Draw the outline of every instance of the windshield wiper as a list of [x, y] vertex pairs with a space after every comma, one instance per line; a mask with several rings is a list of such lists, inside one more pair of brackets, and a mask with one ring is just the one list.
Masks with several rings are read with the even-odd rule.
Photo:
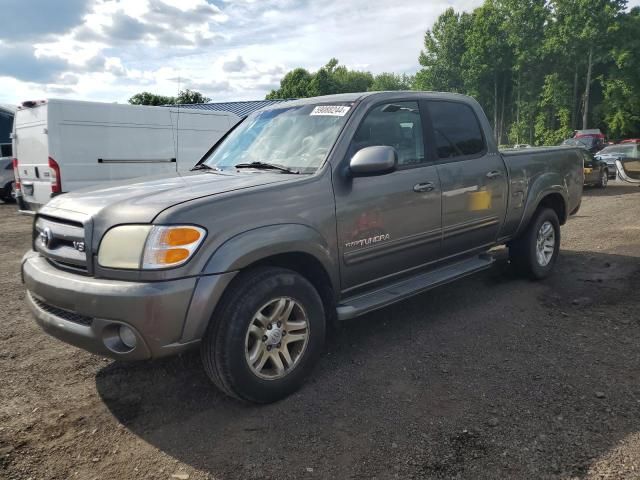
[[264, 162], [255, 161], [257, 162], [244, 163], [240, 163], [233, 166], [236, 168], [242, 168], [265, 169], [272, 169], [281, 171], [286, 173], [295, 174], [299, 174], [300, 172], [281, 165]]

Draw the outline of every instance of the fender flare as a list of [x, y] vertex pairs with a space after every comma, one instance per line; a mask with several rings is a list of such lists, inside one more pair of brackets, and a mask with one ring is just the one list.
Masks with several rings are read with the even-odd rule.
[[[539, 205], [546, 197], [552, 194], [560, 194], [563, 200], [565, 212], [568, 216], [568, 188], [564, 179], [559, 174], [552, 172], [547, 172], [536, 179], [529, 189], [529, 192], [520, 224], [513, 238], [518, 237], [526, 229]], [[560, 219], [561, 224], [567, 219]]]
[[203, 270], [202, 275], [208, 275], [241, 270], [254, 263], [272, 256], [284, 254], [299, 253], [310, 255], [322, 265], [328, 277], [335, 292], [339, 291], [339, 279], [338, 266], [333, 259], [332, 250], [327, 241], [318, 231], [311, 227], [303, 224], [287, 223], [259, 227], [236, 235], [227, 240], [213, 252]]

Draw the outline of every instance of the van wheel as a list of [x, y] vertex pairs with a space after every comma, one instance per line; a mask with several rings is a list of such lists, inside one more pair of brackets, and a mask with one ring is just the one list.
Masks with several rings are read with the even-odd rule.
[[239, 274], [230, 286], [215, 313], [201, 346], [201, 355], [206, 373], [221, 391], [229, 395], [245, 401], [260, 403], [274, 402], [291, 394], [301, 386], [320, 356], [325, 338], [325, 314], [320, 296], [311, 283], [298, 273], [284, 268], [260, 267]]
[[560, 228], [557, 215], [553, 209], [543, 208], [537, 211], [526, 230], [521, 236], [512, 242], [509, 247], [510, 260], [517, 270], [521, 273], [534, 279], [543, 279], [551, 273], [556, 262], [560, 247]]

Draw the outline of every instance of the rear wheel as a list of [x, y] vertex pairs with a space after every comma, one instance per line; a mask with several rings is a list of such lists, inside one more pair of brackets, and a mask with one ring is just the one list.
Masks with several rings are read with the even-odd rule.
[[509, 251], [511, 261], [518, 271], [534, 279], [541, 279], [547, 277], [552, 271], [558, 256], [560, 245], [560, 228], [557, 214], [551, 208], [541, 208], [535, 214], [525, 232], [510, 244]]
[[325, 316], [322, 302], [313, 285], [298, 273], [282, 268], [262, 267], [239, 274], [224, 297], [216, 312], [202, 344], [201, 355], [206, 372], [216, 385], [227, 394], [246, 401], [264, 403], [276, 401], [296, 391], [302, 384], [319, 358], [325, 339]]
[[1, 198], [4, 202], [8, 203], [12, 203], [15, 202], [16, 191], [15, 188], [15, 182], [11, 182], [6, 186], [3, 192], [3, 194]]

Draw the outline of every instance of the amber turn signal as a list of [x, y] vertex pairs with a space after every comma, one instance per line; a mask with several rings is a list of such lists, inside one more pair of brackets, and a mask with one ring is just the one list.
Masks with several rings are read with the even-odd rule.
[[176, 227], [174, 228], [168, 229], [163, 232], [161, 243], [168, 246], [180, 246], [192, 244], [199, 240], [202, 235], [200, 230], [190, 227]]

